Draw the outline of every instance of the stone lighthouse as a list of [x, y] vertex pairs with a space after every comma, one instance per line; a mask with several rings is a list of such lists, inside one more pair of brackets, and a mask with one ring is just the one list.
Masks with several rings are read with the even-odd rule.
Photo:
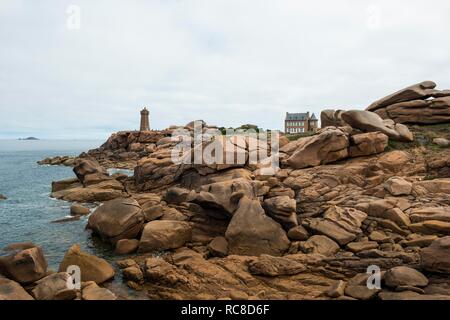
[[140, 127], [140, 131], [146, 131], [150, 130], [149, 121], [149, 112], [145, 106], [141, 111], [140, 113], [141, 115]]

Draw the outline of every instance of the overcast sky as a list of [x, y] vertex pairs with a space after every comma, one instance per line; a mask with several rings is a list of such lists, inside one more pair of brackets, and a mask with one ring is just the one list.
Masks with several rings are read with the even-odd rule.
[[405, 86], [425, 80], [435, 80], [440, 88], [450, 88], [450, 2], [446, 0], [423, 1], [399, 0], [374, 1], [228, 0], [181, 1], [47, 0], [0, 0], [0, 138], [14, 138], [32, 135], [42, 138], [106, 138], [111, 132], [139, 128], [139, 111], [144, 104], [150, 109], [151, 127], [159, 129], [197, 119], [221, 126], [236, 126], [246, 123], [256, 124], [263, 128], [282, 129], [285, 112], [315, 112], [317, 116], [325, 108], [364, 108], [375, 100]]

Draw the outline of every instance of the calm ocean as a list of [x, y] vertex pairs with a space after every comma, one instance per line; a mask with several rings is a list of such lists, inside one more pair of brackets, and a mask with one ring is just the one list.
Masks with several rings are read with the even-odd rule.
[[83, 151], [94, 148], [100, 145], [103, 141], [72, 141], [44, 140], [34, 141], [0, 140], [0, 193], [9, 199], [0, 202], [0, 249], [9, 244], [17, 242], [31, 241], [41, 246], [44, 250], [50, 268], [57, 270], [59, 264], [68, 248], [75, 243], [79, 243], [84, 250], [106, 258], [111, 249], [101, 243], [93, 242], [97, 240], [91, 237], [90, 232], [85, 230], [87, 216], [78, 221], [59, 223], [50, 223], [69, 215], [70, 203], [50, 198], [51, 182], [75, 176], [71, 168], [62, 166], [40, 166], [35, 162], [46, 157], [60, 155], [77, 155]]

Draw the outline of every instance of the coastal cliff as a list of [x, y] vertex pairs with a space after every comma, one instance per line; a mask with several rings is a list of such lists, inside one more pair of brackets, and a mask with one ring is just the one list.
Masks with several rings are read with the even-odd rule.
[[[365, 110], [325, 110], [322, 115], [322, 128], [313, 135], [292, 141], [281, 135], [279, 139], [279, 169], [271, 175], [263, 174], [273, 155], [257, 143], [257, 151], [267, 155], [256, 164], [250, 162], [250, 155], [254, 150], [251, 137], [244, 138], [244, 143], [239, 145], [233, 137], [223, 135], [199, 143], [192, 139], [188, 156], [200, 145], [204, 150], [213, 142], [221, 146], [234, 145], [238, 148], [222, 149], [225, 155], [245, 159], [239, 163], [173, 163], [173, 151], [186, 136], [194, 137], [194, 123], [159, 131], [126, 131], [115, 133], [101, 146], [73, 158], [63, 157], [42, 160], [41, 164], [61, 164], [73, 166], [75, 177], [52, 183], [52, 197], [82, 203], [99, 202], [104, 203], [90, 214], [87, 226], [94, 235], [114, 248], [120, 275], [105, 261], [82, 252], [76, 245], [68, 251], [61, 264], [59, 273], [47, 275], [44, 252], [36, 245], [18, 246], [10, 257], [0, 259], [1, 271], [20, 297], [40, 299], [39, 286], [55, 277], [67, 278], [66, 267], [71, 264], [80, 265], [82, 276], [82, 289], [63, 292], [66, 299], [117, 299], [113, 293], [99, 285], [115, 276], [120, 276], [128, 287], [143, 292], [152, 299], [450, 299], [450, 148], [450, 105], [439, 104], [439, 113], [432, 125], [412, 117], [413, 124], [394, 116], [389, 106], [417, 99], [447, 96], [448, 91], [418, 92], [432, 87], [425, 82], [386, 97]], [[369, 268], [374, 266], [381, 271], [381, 287], [373, 289], [367, 286]], [[35, 256], [34, 263], [17, 272], [10, 267], [24, 255]], [[126, 168], [134, 170], [134, 175], [109, 174], [105, 168]], [[36, 283], [31, 293], [23, 291], [21, 285]], [[53, 291], [53, 297], [63, 295], [60, 288]], [[203, 130], [217, 129], [202, 123]]]

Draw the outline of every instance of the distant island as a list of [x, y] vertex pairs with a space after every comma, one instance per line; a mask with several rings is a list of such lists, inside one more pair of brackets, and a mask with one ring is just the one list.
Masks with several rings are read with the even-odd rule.
[[29, 137], [25, 138], [20, 138], [17, 140], [40, 140], [38, 138], [34, 137]]

